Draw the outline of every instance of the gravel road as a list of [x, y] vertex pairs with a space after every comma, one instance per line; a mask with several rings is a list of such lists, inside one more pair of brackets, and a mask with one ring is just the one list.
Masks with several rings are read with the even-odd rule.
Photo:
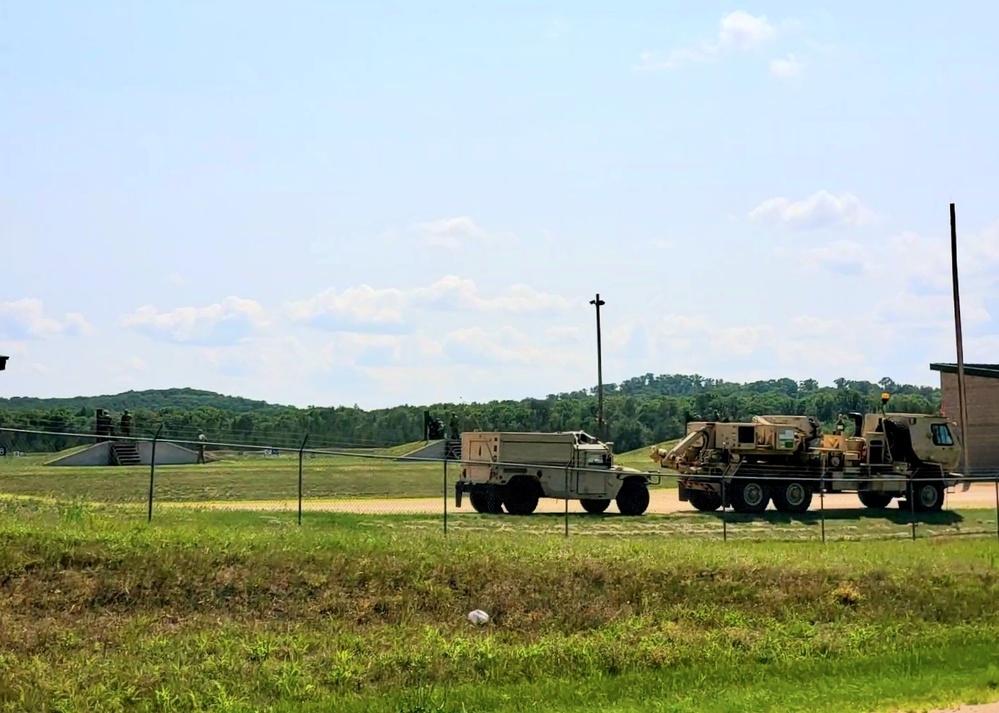
[[[337, 512], [359, 514], [414, 514], [437, 515], [443, 513], [443, 498], [384, 498], [307, 499], [303, 500], [303, 510]], [[158, 502], [160, 506], [176, 506], [234, 510], [297, 510], [297, 499], [258, 501]], [[959, 488], [946, 496], [945, 508], [950, 509], [990, 509], [996, 506], [995, 486], [990, 484], [974, 484], [966, 493]], [[664, 514], [695, 511], [689, 503], [678, 501], [676, 490], [653, 490], [647, 514]], [[862, 507], [855, 494], [836, 494], [824, 496], [824, 508], [829, 509], [856, 509]], [[542, 499], [537, 509], [538, 513], [560, 513], [565, 511], [565, 500]], [[473, 512], [467, 498], [463, 499], [462, 508], [455, 508], [453, 494], [447, 504], [448, 512]], [[569, 501], [569, 513], [585, 513], [577, 501]], [[820, 506], [819, 498], [815, 496], [810, 510], [817, 511]], [[616, 506], [612, 503], [606, 512], [617, 513]]]

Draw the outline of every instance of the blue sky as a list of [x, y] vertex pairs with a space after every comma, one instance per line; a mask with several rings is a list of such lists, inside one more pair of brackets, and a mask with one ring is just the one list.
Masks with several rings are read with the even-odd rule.
[[948, 204], [957, 203], [966, 360], [999, 362], [999, 172], [996, 132], [999, 62], [992, 32], [999, 10], [988, 5], [841, 2], [822, 9], [789, 3], [540, 3], [429, 3], [0, 2], [0, 352], [12, 357], [0, 380], [0, 395], [62, 396], [187, 386], [301, 405], [386, 405], [542, 395], [596, 383], [593, 293], [604, 297], [604, 380], [615, 381], [643, 373], [693, 373], [730, 379], [847, 377], [937, 384], [929, 362], [955, 360], [950, 283]]

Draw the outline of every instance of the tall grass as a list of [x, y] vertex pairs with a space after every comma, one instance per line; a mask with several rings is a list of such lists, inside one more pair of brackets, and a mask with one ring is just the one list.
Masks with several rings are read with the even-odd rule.
[[[999, 679], [991, 648], [999, 631], [997, 545], [990, 541], [860, 543], [712, 543], [674, 538], [578, 539], [495, 533], [461, 535], [352, 527], [350, 518], [329, 518], [329, 526], [301, 528], [256, 516], [168, 511], [151, 525], [124, 519], [109, 509], [8, 499], [0, 508], [0, 710], [292, 711], [299, 710], [429, 711], [494, 710], [862, 710], [923, 700], [988, 695]], [[479, 607], [492, 616], [482, 628], [469, 624], [464, 615]]]

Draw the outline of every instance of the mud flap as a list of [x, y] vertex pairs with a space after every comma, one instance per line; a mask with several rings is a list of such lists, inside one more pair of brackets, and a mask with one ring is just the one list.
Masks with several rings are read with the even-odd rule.
[[681, 484], [678, 484], [678, 497], [681, 502], [685, 502], [689, 501], [689, 490]]
[[461, 482], [455, 484], [455, 505], [458, 509], [461, 507], [463, 490]]

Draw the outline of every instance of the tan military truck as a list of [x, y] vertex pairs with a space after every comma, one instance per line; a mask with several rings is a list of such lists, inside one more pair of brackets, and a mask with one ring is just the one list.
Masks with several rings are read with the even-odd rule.
[[855, 492], [864, 507], [885, 509], [895, 497], [909, 501], [899, 506], [922, 512], [936, 512], [942, 508], [946, 491], [956, 485], [962, 476], [954, 471], [960, 461], [961, 445], [955, 431], [956, 425], [941, 415], [887, 413], [883, 410], [889, 395], [883, 394], [881, 413], [850, 413], [840, 417], [832, 434], [823, 434], [816, 420], [806, 416], [772, 415], [757, 416], [744, 423], [700, 421], [688, 423], [687, 435], [669, 451], [653, 447], [651, 457], [663, 467], [678, 471], [679, 498], [704, 512], [730, 506], [738, 513], [762, 513], [771, 501], [779, 512], [794, 513], [808, 511], [814, 494]]
[[612, 444], [599, 441], [583, 431], [555, 432], [472, 432], [461, 433], [461, 475], [455, 486], [456, 506], [461, 507], [463, 494], [467, 492], [473, 508], [480, 513], [500, 514], [505, 509], [509, 514], [524, 515], [534, 513], [541, 497], [578, 500], [589, 514], [604, 513], [613, 499], [622, 515], [642, 515], [648, 508], [650, 476], [639, 471], [614, 465]]

